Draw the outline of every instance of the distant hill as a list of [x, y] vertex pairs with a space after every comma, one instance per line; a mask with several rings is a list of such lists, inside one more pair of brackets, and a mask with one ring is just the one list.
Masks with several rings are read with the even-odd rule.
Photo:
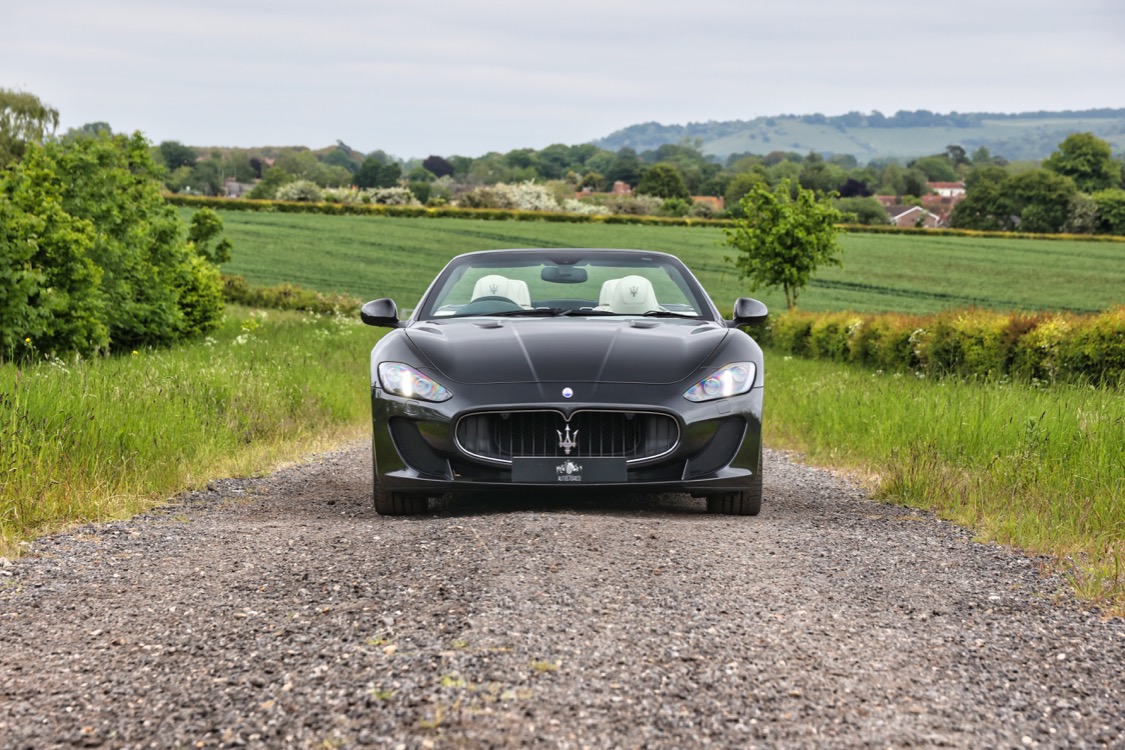
[[704, 153], [724, 159], [731, 154], [744, 153], [766, 154], [772, 151], [817, 152], [824, 155], [851, 154], [862, 163], [880, 157], [910, 158], [943, 152], [948, 145], [957, 144], [970, 153], [981, 146], [1009, 160], [1037, 160], [1047, 157], [1067, 135], [1076, 132], [1091, 132], [1110, 143], [1115, 153], [1125, 152], [1125, 109], [1100, 109], [1083, 111], [1037, 112], [1014, 114], [980, 113], [935, 113], [924, 110], [912, 112], [901, 111], [888, 118], [877, 111], [866, 115], [855, 111], [841, 116], [809, 115], [784, 115], [750, 120], [663, 125], [655, 122], [635, 125], [620, 130], [594, 143], [613, 152], [627, 146], [641, 152], [670, 144], [699, 140]]

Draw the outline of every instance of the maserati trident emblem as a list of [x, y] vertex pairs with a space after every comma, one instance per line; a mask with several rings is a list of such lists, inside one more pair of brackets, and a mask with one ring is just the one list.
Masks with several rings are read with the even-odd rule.
[[567, 399], [572, 398], [574, 394], [573, 389], [569, 387], [565, 387], [562, 391], [562, 396]]
[[633, 286], [629, 288], [630, 295], [635, 298], [637, 295], [639, 291], [639, 287], [635, 286]]
[[491, 284], [489, 288], [490, 289], [490, 293], [494, 295], [497, 294], [499, 288], [498, 284]]
[[556, 431], [559, 437], [559, 447], [564, 450], [565, 455], [570, 455], [572, 449], [577, 447], [576, 439], [579, 431], [575, 430], [572, 434], [568, 423], [565, 428], [565, 439], [562, 431]]

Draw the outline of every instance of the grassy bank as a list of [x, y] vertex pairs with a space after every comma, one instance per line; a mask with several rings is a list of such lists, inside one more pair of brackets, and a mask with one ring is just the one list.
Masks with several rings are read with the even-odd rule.
[[[492, 248], [548, 246], [639, 248], [671, 252], [689, 264], [722, 310], [747, 292], [724, 259], [721, 230], [715, 228], [590, 225], [471, 220], [222, 212], [227, 235], [234, 244], [233, 260], [224, 265], [224, 273], [243, 275], [251, 284], [271, 286], [286, 282], [324, 293], [344, 292], [364, 300], [392, 296], [401, 307], [412, 308], [433, 276], [456, 253]], [[1066, 310], [1092, 313], [1122, 302], [1120, 289], [1125, 288], [1125, 244], [1078, 241], [951, 237], [935, 235], [843, 234], [844, 267], [823, 269], [800, 296], [802, 309], [877, 312], [929, 313], [972, 305], [1001, 310]], [[780, 293], [764, 292], [759, 296], [775, 311], [785, 306]]]
[[767, 358], [768, 399], [765, 425], [767, 445], [802, 451], [811, 463], [849, 468], [868, 478], [880, 499], [933, 510], [956, 523], [980, 530], [981, 537], [1056, 557], [1071, 576], [1079, 595], [1111, 605], [1125, 615], [1125, 394], [1121, 390], [1057, 385], [1045, 389], [1016, 384], [921, 380], [909, 375], [885, 375], [841, 364], [777, 355]]
[[139, 512], [174, 493], [216, 477], [251, 475], [350, 435], [361, 435], [369, 414], [367, 354], [379, 333], [354, 321], [277, 312], [259, 313], [233, 308], [221, 330], [208, 340], [171, 350], [137, 352], [134, 356], [86, 361], [52, 361], [21, 368], [11, 364], [0, 365], [0, 555], [12, 554], [21, 539], [75, 522], [118, 518]]

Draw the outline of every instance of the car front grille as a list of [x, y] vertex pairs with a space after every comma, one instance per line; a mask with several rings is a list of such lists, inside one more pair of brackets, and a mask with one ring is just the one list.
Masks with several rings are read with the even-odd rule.
[[673, 417], [664, 414], [644, 412], [589, 410], [575, 412], [568, 421], [560, 411], [532, 411], [489, 412], [468, 415], [460, 419], [456, 428], [457, 445], [469, 456], [493, 462], [509, 463], [514, 458], [534, 457], [553, 458], [618, 457], [634, 463], [654, 460], [673, 452], [679, 440], [679, 424]]

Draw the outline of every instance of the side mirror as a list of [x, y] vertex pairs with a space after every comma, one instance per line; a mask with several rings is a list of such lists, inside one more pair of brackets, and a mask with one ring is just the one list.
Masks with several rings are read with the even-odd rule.
[[394, 328], [400, 327], [401, 323], [397, 316], [397, 304], [390, 298], [381, 298], [364, 304], [360, 312], [361, 319], [366, 325]]
[[768, 309], [763, 303], [755, 299], [742, 297], [734, 302], [733, 319], [727, 323], [728, 327], [737, 327], [765, 322], [768, 316]]

